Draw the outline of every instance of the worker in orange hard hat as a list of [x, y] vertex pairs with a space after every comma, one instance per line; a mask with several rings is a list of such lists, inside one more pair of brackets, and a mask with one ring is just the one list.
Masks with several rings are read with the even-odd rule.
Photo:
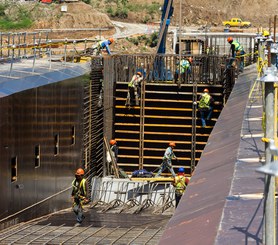
[[209, 95], [209, 90], [206, 88], [205, 88], [199, 98], [198, 111], [200, 112], [200, 116], [202, 124], [202, 127], [206, 127], [206, 119], [208, 122], [211, 118], [213, 110], [214, 100], [210, 94]]
[[[236, 56], [238, 58], [240, 62], [239, 63], [239, 71], [241, 71], [242, 72], [244, 68], [244, 58], [245, 52], [243, 47], [238, 41], [233, 39], [232, 37], [228, 37], [227, 40], [227, 41], [231, 46], [231, 55], [235, 60]], [[232, 65], [233, 60], [231, 60], [230, 65]]]
[[102, 50], [106, 49], [107, 52], [110, 56], [111, 54], [111, 52], [109, 46], [110, 45], [114, 42], [114, 39], [113, 38], [109, 38], [109, 39], [103, 41], [99, 41], [97, 44], [92, 47], [93, 50], [97, 50], [97, 55], [101, 53]]
[[143, 75], [142, 72], [138, 71], [135, 75], [134, 74], [131, 80], [128, 84], [128, 92], [126, 101], [125, 105], [128, 106], [140, 105], [139, 104], [139, 100], [141, 92], [140, 87], [141, 83], [143, 79]]
[[84, 177], [85, 172], [84, 171], [82, 168], [78, 168], [75, 173], [75, 178], [72, 183], [72, 192], [71, 194], [73, 202], [73, 210], [76, 215], [76, 218], [78, 223], [76, 224], [81, 224], [83, 220], [85, 217], [83, 213], [83, 205], [88, 203], [89, 201], [87, 196], [88, 194], [88, 185], [86, 180]]
[[[118, 159], [118, 150], [117, 141], [115, 139], [111, 139], [109, 143], [110, 143], [110, 148], [112, 153], [112, 157], [114, 158], [115, 163], [117, 163]], [[107, 161], [110, 162], [111, 162], [111, 156], [110, 158], [108, 157], [107, 157]]]
[[159, 177], [163, 171], [167, 168], [171, 173], [174, 178], [176, 175], [173, 169], [172, 164], [172, 159], [176, 159], [177, 161], [177, 158], [174, 153], [173, 150], [176, 146], [175, 142], [170, 142], [169, 145], [165, 151], [162, 161], [162, 162], [159, 168], [158, 172], [155, 177]]

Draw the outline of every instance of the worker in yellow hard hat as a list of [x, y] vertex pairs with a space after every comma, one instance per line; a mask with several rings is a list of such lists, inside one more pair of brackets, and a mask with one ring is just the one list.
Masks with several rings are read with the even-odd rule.
[[73, 202], [73, 210], [76, 215], [76, 218], [78, 223], [76, 224], [81, 224], [85, 217], [83, 214], [83, 205], [88, 203], [89, 201], [87, 196], [88, 194], [88, 185], [86, 180], [84, 177], [85, 172], [84, 171], [82, 168], [78, 168], [75, 173], [75, 178], [72, 183], [72, 192], [71, 194]]

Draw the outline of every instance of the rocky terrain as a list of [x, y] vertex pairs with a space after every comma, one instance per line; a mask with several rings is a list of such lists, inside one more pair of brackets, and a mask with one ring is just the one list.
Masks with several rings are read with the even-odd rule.
[[[126, 18], [112, 17], [107, 14], [107, 6], [116, 8], [119, 6], [113, 0], [109, 1], [105, 0], [91, 0], [91, 5], [80, 1], [71, 3], [53, 4], [45, 4], [29, 1], [21, 2], [36, 20], [29, 31], [48, 29], [54, 30], [56, 29], [65, 30], [57, 32], [53, 31], [50, 38], [95, 38], [101, 35], [103, 39], [111, 36], [120, 37], [120, 34], [126, 32], [128, 28], [139, 31], [145, 29], [143, 32], [150, 35], [153, 31], [158, 30], [161, 16], [161, 11], [155, 11], [150, 14], [146, 9], [138, 9], [134, 11], [129, 11]], [[204, 0], [173, 0], [174, 12], [171, 22], [171, 27], [178, 27], [180, 23], [183, 29], [195, 27], [197, 29], [201, 27], [208, 27], [212, 30], [223, 31], [222, 21], [235, 17], [239, 17], [245, 20], [251, 21], [253, 28], [244, 31], [255, 31], [259, 27], [268, 28], [270, 18], [273, 19], [276, 10], [278, 6], [278, 2], [275, 0], [264, 1], [252, 0], [212, 0], [208, 1]], [[127, 51], [138, 52], [149, 52], [153, 50], [143, 44], [137, 45], [121, 37], [114, 45], [114, 49], [123, 52]], [[135, 5], [153, 5], [154, 3], [158, 6], [163, 6], [163, 0], [129, 0], [129, 2]], [[17, 14], [14, 6], [7, 10], [9, 15]], [[66, 29], [92, 29], [89, 31], [66, 31]], [[102, 28], [106, 31], [93, 31], [92, 28]], [[114, 21], [120, 21], [127, 24], [115, 25]], [[148, 19], [150, 20], [145, 24], [145, 28], [139, 25]], [[129, 23], [138, 24], [137, 26], [128, 26]], [[66, 11], [62, 11], [62, 6], [66, 6]]]

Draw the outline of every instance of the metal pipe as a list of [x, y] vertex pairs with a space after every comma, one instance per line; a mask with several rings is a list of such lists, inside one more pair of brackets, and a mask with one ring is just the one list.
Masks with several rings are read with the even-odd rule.
[[49, 69], [53, 68], [52, 67], [52, 53], [51, 44], [51, 40], [48, 40], [49, 46], [48, 45], [49, 49], [48, 48], [49, 56]]
[[275, 44], [276, 41], [276, 25], [277, 15], [275, 15], [274, 18], [274, 31], [273, 38]]
[[65, 40], [64, 45], [65, 43], [64, 52], [64, 65], [66, 63], [66, 59], [67, 55], [66, 57], [67, 47], [67, 38], [65, 38]]
[[179, 1], [180, 6], [178, 7], [180, 7], [179, 18], [179, 64], [178, 66], [179, 74], [178, 78], [179, 82], [178, 84], [180, 85], [181, 81], [181, 74], [180, 70], [181, 68], [180, 63], [181, 65], [180, 61], [181, 63], [181, 24], [182, 8], [182, 0]]
[[[274, 245], [276, 241], [275, 240], [275, 211], [275, 176], [270, 175], [266, 175], [265, 182], [265, 245]], [[274, 134], [274, 88], [273, 90], [274, 82], [266, 82], [265, 85], [265, 103], [266, 125], [266, 138], [273, 138]], [[269, 145], [270, 144], [266, 143], [266, 150], [265, 154], [266, 160], [266, 164], [272, 162], [272, 157], [270, 151]]]
[[9, 76], [11, 77], [13, 67], [14, 57], [14, 53], [15, 45], [12, 45], [12, 54], [11, 63]]
[[36, 54], [36, 47], [37, 43], [35, 43], [34, 46], [34, 52], [33, 61], [32, 72], [34, 72], [35, 68]]

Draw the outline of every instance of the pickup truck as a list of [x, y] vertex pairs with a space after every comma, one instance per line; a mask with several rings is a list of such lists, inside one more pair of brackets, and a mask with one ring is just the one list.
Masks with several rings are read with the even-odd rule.
[[238, 27], [249, 28], [251, 25], [251, 23], [246, 21], [243, 21], [239, 18], [230, 18], [232, 19], [228, 21], [224, 21], [222, 22], [224, 26], [228, 28], [231, 27]]

